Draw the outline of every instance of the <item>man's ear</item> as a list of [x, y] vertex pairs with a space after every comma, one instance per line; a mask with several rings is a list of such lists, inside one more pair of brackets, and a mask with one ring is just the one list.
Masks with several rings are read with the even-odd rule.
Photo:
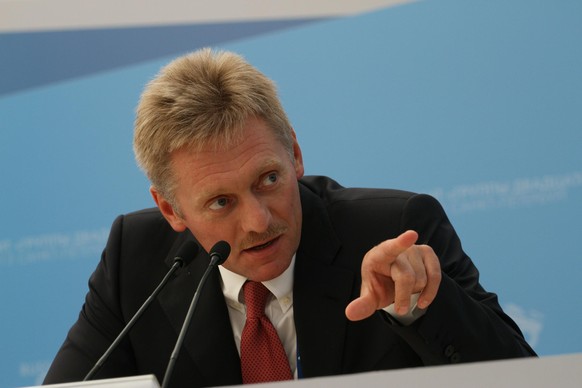
[[298, 143], [295, 131], [293, 130], [292, 129], [292, 134], [294, 141], [293, 146], [294, 162], [297, 180], [303, 177], [304, 173], [304, 168], [303, 161], [302, 152]]
[[183, 232], [187, 228], [182, 218], [175, 210], [171, 203], [166, 200], [156, 189], [155, 187], [151, 186], [150, 188], [150, 192], [154, 200], [161, 212], [164, 217], [169, 223], [173, 229], [177, 232]]

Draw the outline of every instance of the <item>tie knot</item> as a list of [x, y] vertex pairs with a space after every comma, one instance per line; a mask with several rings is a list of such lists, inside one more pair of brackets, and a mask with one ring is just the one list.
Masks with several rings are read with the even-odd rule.
[[243, 290], [244, 294], [246, 307], [247, 311], [247, 318], [258, 318], [264, 315], [265, 306], [267, 298], [270, 292], [262, 283], [258, 282], [251, 281], [247, 281], [243, 286]]

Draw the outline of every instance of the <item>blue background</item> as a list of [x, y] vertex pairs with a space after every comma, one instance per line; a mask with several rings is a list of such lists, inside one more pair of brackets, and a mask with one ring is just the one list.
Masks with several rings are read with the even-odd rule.
[[[82, 305], [88, 278], [98, 262], [111, 223], [117, 214], [155, 205], [149, 196], [147, 180], [135, 165], [131, 147], [134, 110], [145, 83], [175, 56], [206, 45], [238, 52], [278, 83], [280, 94], [302, 146], [307, 173], [328, 175], [349, 186], [392, 187], [433, 194], [443, 203], [467, 250], [481, 271], [483, 286], [499, 294], [502, 306], [517, 321], [540, 356], [582, 351], [580, 278], [582, 273], [580, 242], [582, 205], [582, 5], [579, 1], [503, 0], [481, 1], [429, 0], [340, 19], [223, 24], [215, 27], [216, 35], [199, 26], [0, 34], [0, 244], [0, 386], [38, 385]], [[124, 58], [118, 55], [137, 40], [143, 43]]]

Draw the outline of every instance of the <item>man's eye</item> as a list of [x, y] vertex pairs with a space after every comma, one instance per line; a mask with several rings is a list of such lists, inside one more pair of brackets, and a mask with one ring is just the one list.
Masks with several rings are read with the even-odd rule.
[[270, 173], [264, 178], [263, 183], [266, 186], [272, 185], [277, 182], [278, 178], [278, 177], [277, 173]]
[[213, 210], [218, 210], [222, 209], [228, 205], [228, 199], [224, 197], [219, 197], [221, 198], [218, 198], [210, 204], [210, 209]]

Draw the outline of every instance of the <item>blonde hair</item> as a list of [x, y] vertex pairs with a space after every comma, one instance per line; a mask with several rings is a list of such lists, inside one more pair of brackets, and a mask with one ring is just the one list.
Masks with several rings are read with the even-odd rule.
[[241, 140], [243, 124], [250, 117], [261, 117], [293, 156], [293, 130], [278, 97], [275, 83], [238, 55], [230, 52], [218, 52], [205, 48], [175, 59], [161, 70], [159, 74], [146, 86], [137, 108], [134, 135], [134, 151], [138, 164], [146, 174], [157, 191], [177, 209], [174, 198], [175, 180], [171, 164], [171, 152], [188, 146], [194, 152], [209, 147], [228, 146]]

